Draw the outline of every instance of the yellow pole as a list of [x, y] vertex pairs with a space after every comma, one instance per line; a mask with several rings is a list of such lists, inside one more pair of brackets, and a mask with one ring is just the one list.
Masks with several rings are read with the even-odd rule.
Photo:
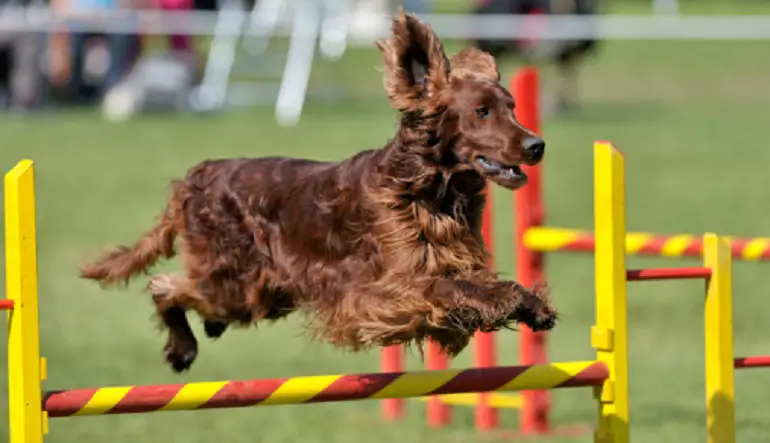
[[735, 416], [734, 370], [733, 337], [731, 253], [729, 242], [725, 238], [709, 233], [703, 236], [704, 250], [704, 265], [712, 270], [712, 274], [707, 284], [705, 307], [705, 355], [708, 443], [736, 443]]
[[41, 383], [45, 373], [44, 362], [40, 357], [38, 303], [35, 214], [34, 169], [32, 160], [22, 160], [5, 177], [5, 208], [7, 297], [14, 301], [14, 307], [8, 314], [8, 362], [10, 443], [42, 443], [45, 430], [45, 418], [41, 403], [42, 388]]
[[596, 325], [592, 327], [591, 336], [592, 345], [597, 351], [597, 360], [605, 363], [609, 367], [610, 377], [595, 393], [599, 403], [599, 423], [594, 436], [595, 443], [628, 443], [630, 439], [629, 428], [628, 371], [627, 330], [625, 239], [626, 235], [625, 218], [625, 167], [623, 154], [608, 142], [594, 142], [594, 194], [596, 243], [595, 257]]

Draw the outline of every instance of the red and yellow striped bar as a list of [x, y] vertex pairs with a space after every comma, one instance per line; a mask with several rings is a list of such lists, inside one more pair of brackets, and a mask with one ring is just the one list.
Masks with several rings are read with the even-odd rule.
[[9, 310], [13, 309], [14, 305], [14, 301], [13, 300], [5, 299], [0, 299], [0, 310]]
[[154, 412], [256, 406], [315, 403], [354, 400], [413, 397], [471, 392], [516, 391], [527, 389], [549, 389], [601, 385], [609, 376], [607, 365], [596, 361], [587, 361], [528, 366], [517, 366], [430, 371], [315, 376], [245, 381], [225, 381], [182, 384], [95, 388], [48, 392], [44, 394], [43, 407], [50, 417], [60, 417]]
[[[626, 251], [628, 255], [647, 255], [667, 257], [701, 257], [703, 249], [702, 237], [698, 236], [685, 234], [664, 236], [650, 233], [626, 233]], [[561, 251], [593, 252], [595, 244], [594, 235], [589, 231], [549, 227], [532, 227], [524, 235], [524, 243], [529, 248], [542, 252]], [[726, 237], [730, 243], [733, 257], [738, 260], [751, 261], [759, 261], [770, 260], [770, 238], [765, 237], [749, 238], [728, 237]]]

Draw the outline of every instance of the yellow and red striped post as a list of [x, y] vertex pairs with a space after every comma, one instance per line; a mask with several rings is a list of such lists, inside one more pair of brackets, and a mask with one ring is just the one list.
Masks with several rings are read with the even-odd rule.
[[42, 443], [46, 427], [46, 417], [41, 407], [42, 381], [45, 377], [45, 362], [40, 356], [36, 242], [36, 226], [34, 176], [34, 163], [30, 160], [23, 160], [5, 175], [5, 223], [6, 275], [7, 295], [10, 307], [8, 314], [8, 370], [10, 443]]
[[609, 376], [605, 363], [594, 361], [581, 361], [532, 366], [516, 366], [388, 373], [328, 375], [244, 381], [226, 381], [167, 385], [114, 387], [47, 392], [44, 396], [43, 405], [50, 417], [59, 417], [138, 413], [257, 406], [297, 404], [374, 399], [414, 397], [469, 392], [514, 391], [525, 389], [552, 389], [599, 385]]
[[731, 258], [730, 244], [725, 240], [713, 234], [707, 234], [703, 236], [704, 254], [704, 266], [711, 268], [711, 276], [706, 285], [705, 315], [705, 366], [707, 421], [707, 443], [736, 443], [734, 369], [732, 291]]
[[595, 258], [595, 286], [596, 322], [591, 331], [591, 342], [597, 353], [597, 360], [605, 363], [609, 369], [610, 375], [600, 388], [596, 388], [595, 394], [599, 403], [599, 423], [594, 436], [595, 443], [629, 443], [629, 429], [627, 314], [627, 302], [626, 257], [624, 249], [625, 229], [625, 167], [623, 154], [608, 142], [597, 141], [594, 145], [594, 203], [596, 239]]

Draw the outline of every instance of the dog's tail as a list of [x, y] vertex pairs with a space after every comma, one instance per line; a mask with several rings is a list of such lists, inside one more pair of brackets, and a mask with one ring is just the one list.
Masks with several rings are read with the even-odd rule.
[[175, 255], [174, 243], [177, 233], [174, 224], [174, 218], [171, 208], [172, 202], [170, 204], [156, 225], [135, 242], [132, 247], [120, 246], [106, 252], [94, 262], [84, 264], [79, 267], [80, 277], [98, 281], [102, 287], [112, 286], [119, 284], [127, 285], [130, 278], [145, 271], [162, 258], [170, 258]]

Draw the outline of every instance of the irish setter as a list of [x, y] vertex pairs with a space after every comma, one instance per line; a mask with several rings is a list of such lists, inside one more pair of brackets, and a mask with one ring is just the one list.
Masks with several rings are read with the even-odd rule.
[[402, 343], [421, 343], [433, 339], [452, 357], [464, 349], [475, 332], [500, 330], [520, 321], [534, 330], [551, 330], [557, 317], [543, 285], [528, 289], [513, 281], [500, 281], [487, 264], [480, 230], [486, 178], [513, 191], [528, 181], [519, 165], [535, 165], [543, 158], [545, 143], [518, 123], [513, 114], [514, 99], [499, 83], [500, 76], [493, 57], [476, 49], [465, 49], [449, 60], [433, 30], [402, 10], [392, 22], [392, 34], [377, 46], [384, 54], [385, 86], [391, 105], [400, 112], [400, 123], [395, 137], [381, 149], [367, 150], [337, 163], [275, 157], [207, 160], [191, 168], [183, 180], [173, 182], [170, 199], [157, 224], [130, 247], [121, 247], [80, 268], [81, 276], [99, 281], [101, 285], [123, 284], [161, 259], [180, 254], [185, 272], [154, 275], [147, 284], [159, 316], [169, 333], [163, 356], [175, 372], [187, 370], [197, 357], [197, 342], [185, 315], [190, 309], [202, 316], [207, 336], [218, 338], [230, 324], [244, 326], [284, 317], [297, 310], [303, 311], [314, 337], [351, 350]]

